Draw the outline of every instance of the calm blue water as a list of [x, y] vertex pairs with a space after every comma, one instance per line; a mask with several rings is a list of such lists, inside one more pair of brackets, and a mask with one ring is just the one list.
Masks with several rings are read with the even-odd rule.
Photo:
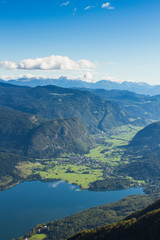
[[52, 182], [43, 182], [36, 181], [32, 182], [25, 182], [18, 185], [13, 188], [0, 192], [0, 240], [11, 240], [13, 237], [16, 238], [22, 235], [39, 223], [43, 223], [66, 217], [67, 216], [82, 210], [96, 206], [116, 201], [120, 199], [129, 195], [138, 194], [143, 194], [142, 188], [131, 188], [126, 190], [116, 191], [97, 192], [85, 191], [79, 191], [79, 187], [67, 183], [62, 181]]

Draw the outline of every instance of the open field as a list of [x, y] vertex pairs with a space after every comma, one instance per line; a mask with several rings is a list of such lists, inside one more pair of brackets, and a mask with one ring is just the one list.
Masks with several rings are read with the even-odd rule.
[[27, 240], [42, 240], [46, 238], [46, 235], [44, 234], [36, 234], [32, 236]]
[[[19, 163], [16, 168], [19, 173], [19, 177], [26, 179], [43, 179], [41, 180], [50, 179], [48, 180], [54, 179], [67, 181], [70, 183], [78, 185], [83, 189], [89, 188], [90, 184], [94, 182], [108, 179], [112, 180], [117, 177], [113, 170], [123, 164], [127, 164], [129, 160], [128, 156], [124, 154], [125, 149], [124, 147], [133, 137], [140, 128], [133, 126], [129, 125], [110, 130], [108, 133], [103, 133], [99, 135], [94, 136], [96, 144], [94, 148], [92, 148], [88, 154], [81, 155], [77, 154], [64, 154], [57, 158], [47, 159], [37, 159], [31, 162], [30, 161], [24, 162]], [[138, 185], [143, 183], [143, 181], [140, 182], [133, 179], [128, 176], [130, 186]], [[124, 176], [120, 176], [121, 178]]]

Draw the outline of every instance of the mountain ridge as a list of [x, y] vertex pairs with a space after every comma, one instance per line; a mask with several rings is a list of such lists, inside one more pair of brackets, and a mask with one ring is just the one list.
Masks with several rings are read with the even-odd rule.
[[57, 153], [67, 152], [84, 153], [88, 152], [90, 141], [89, 135], [86, 128], [82, 122], [78, 119], [74, 118], [58, 119], [47, 120], [47, 119], [38, 118], [38, 116], [27, 113], [24, 113], [4, 106], [0, 106], [0, 151], [6, 151], [12, 153], [16, 152], [25, 156], [39, 157], [51, 155], [53, 156]]
[[[87, 81], [69, 79], [63, 76], [58, 79], [50, 78], [29, 78], [25, 77], [17, 79], [18, 80], [12, 79], [8, 80], [9, 83], [24, 86], [32, 86], [30, 87], [49, 85], [55, 85], [60, 87], [71, 88], [83, 88], [100, 89], [113, 90], [111, 89], [127, 90], [135, 92], [140, 94], [151, 95], [155, 95], [160, 94], [160, 85], [151, 85], [145, 82], [139, 82], [141, 83], [133, 82], [129, 82], [125, 81], [121, 83], [113, 81], [107, 80], [100, 80], [96, 82], [85, 82]], [[2, 80], [1, 78], [1, 82], [4, 82], [3, 78]]]
[[97, 131], [97, 129], [104, 131], [109, 128], [116, 126], [125, 124], [130, 123], [129, 114], [121, 107], [118, 104], [111, 101], [104, 100], [97, 96], [87, 91], [80, 91], [75, 89], [63, 88], [51, 85], [45, 86], [38, 86], [34, 88], [28, 87], [18, 87], [15, 85], [0, 83], [0, 104], [14, 109], [20, 111], [36, 115], [40, 115], [41, 117], [49, 119], [53, 119], [73, 117], [79, 118], [86, 126], [91, 132]]

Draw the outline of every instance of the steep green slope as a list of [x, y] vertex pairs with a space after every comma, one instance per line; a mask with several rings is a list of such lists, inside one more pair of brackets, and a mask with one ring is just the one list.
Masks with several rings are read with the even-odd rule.
[[105, 239], [110, 240], [120, 240], [118, 239], [125, 240], [159, 240], [160, 230], [159, 225], [160, 227], [160, 200], [159, 200], [153, 204], [145, 209], [137, 213], [133, 214], [120, 222], [115, 224], [111, 224], [97, 229], [89, 230], [84, 231], [78, 234], [73, 237], [69, 238], [71, 240], [101, 240]]
[[35, 127], [40, 123], [38, 119], [33, 115], [14, 110], [3, 106], [0, 106], [0, 190], [4, 189], [6, 187], [16, 185], [14, 184], [20, 181], [20, 179], [19, 174], [16, 168], [16, 165], [20, 162], [26, 161], [30, 158], [26, 158], [23, 153], [23, 148], [25, 140], [25, 138], [28, 132]]
[[158, 152], [160, 153], [160, 122], [156, 122], [149, 125], [137, 133], [128, 146], [131, 151], [133, 149], [134, 152], [141, 151], [144, 156], [145, 154], [149, 155], [149, 153]]
[[0, 104], [13, 108], [13, 109], [33, 114], [40, 114], [43, 118], [54, 119], [72, 117], [79, 118], [87, 127], [91, 132], [97, 131], [97, 128], [104, 131], [112, 127], [126, 124], [130, 122], [128, 119], [129, 115], [117, 104], [110, 101], [105, 101], [91, 93], [72, 89], [67, 89], [53, 86], [37, 87], [33, 88], [23, 87], [18, 87], [13, 85], [0, 83]]
[[159, 187], [160, 175], [160, 122], [156, 122], [149, 125], [143, 129], [138, 132], [126, 148], [125, 156], [129, 159], [128, 163], [125, 165], [121, 165], [117, 170], [117, 174], [123, 175], [123, 176], [127, 175], [139, 180], [145, 180], [148, 185], [150, 185], [149, 189], [153, 188], [155, 192]]
[[0, 150], [7, 150], [12, 149], [13, 151], [20, 150], [22, 145], [24, 144], [26, 136], [29, 131], [35, 127], [40, 124], [40, 122], [38, 118], [34, 115], [29, 114], [18, 111], [16, 111], [10, 108], [2, 106], [0, 106]]
[[[71, 153], [78, 154], [82, 154], [87, 153], [91, 144], [91, 139], [85, 126], [79, 119], [73, 118], [48, 120], [46, 119], [40, 118], [35, 115], [30, 114], [18, 111], [4, 106], [0, 106], [0, 190], [10, 187], [21, 181], [27, 180], [27, 178], [32, 179], [37, 179], [44, 178], [39, 175], [39, 171], [41, 170], [45, 171], [46, 163], [47, 166], [51, 166], [49, 161], [53, 161], [53, 158], [57, 157], [64, 153], [67, 154]], [[37, 171], [34, 175], [33, 170], [37, 169]], [[52, 167], [56, 166], [52, 163]], [[47, 163], [47, 158], [50, 158]], [[41, 168], [37, 167], [41, 166]]]
[[117, 222], [128, 215], [137, 210], [145, 207], [155, 200], [160, 196], [158, 195], [151, 196], [147, 195], [136, 195], [134, 196], [129, 196], [116, 202], [92, 208], [70, 216], [66, 218], [52, 222], [38, 225], [31, 231], [24, 236], [19, 238], [18, 240], [24, 239], [26, 236], [30, 240], [31, 237], [36, 239], [39, 239], [34, 236], [38, 233], [38, 229], [42, 229], [39, 235], [44, 234], [46, 235], [46, 240], [64, 240], [69, 237], [85, 229], [89, 229], [96, 228], [108, 224]]
[[[160, 118], [160, 112], [156, 110], [160, 108], [160, 95], [153, 96], [138, 94], [130, 91], [118, 90], [112, 90], [108, 91], [104, 89], [87, 89], [87, 91], [89, 91], [100, 97], [105, 100], [110, 100], [116, 102], [122, 107], [132, 116], [134, 124], [138, 124], [143, 126], [150, 123], [154, 120], [158, 121]], [[82, 89], [83, 91], [86, 89]]]
[[35, 157], [45, 156], [54, 156], [60, 153], [87, 153], [90, 142], [90, 139], [87, 131], [83, 123], [79, 120], [75, 118], [60, 119], [52, 120], [43, 119], [39, 120], [36, 116], [18, 111], [2, 106], [0, 106], [0, 150], [4, 152], [8, 152], [18, 154]]
[[84, 153], [88, 152], [90, 143], [91, 142], [87, 131], [83, 123], [79, 120], [75, 118], [69, 118], [67, 119], [60, 119], [52, 120], [45, 122], [41, 124], [37, 127], [31, 130], [28, 134], [26, 142], [25, 141], [27, 155], [34, 157], [50, 157], [57, 156], [61, 153]]

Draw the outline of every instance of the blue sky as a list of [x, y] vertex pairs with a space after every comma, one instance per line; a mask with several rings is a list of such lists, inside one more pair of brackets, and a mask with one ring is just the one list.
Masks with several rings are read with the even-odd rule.
[[57, 78], [64, 75], [70, 78], [76, 79], [80, 78], [87, 81], [94, 81], [104, 79], [110, 79], [116, 81], [145, 81], [152, 84], [160, 84], [160, 0], [115, 0], [111, 1], [81, 0], [6, 0], [0, 0], [0, 77], [16, 77], [25, 75], [30, 76], [43, 76]]

